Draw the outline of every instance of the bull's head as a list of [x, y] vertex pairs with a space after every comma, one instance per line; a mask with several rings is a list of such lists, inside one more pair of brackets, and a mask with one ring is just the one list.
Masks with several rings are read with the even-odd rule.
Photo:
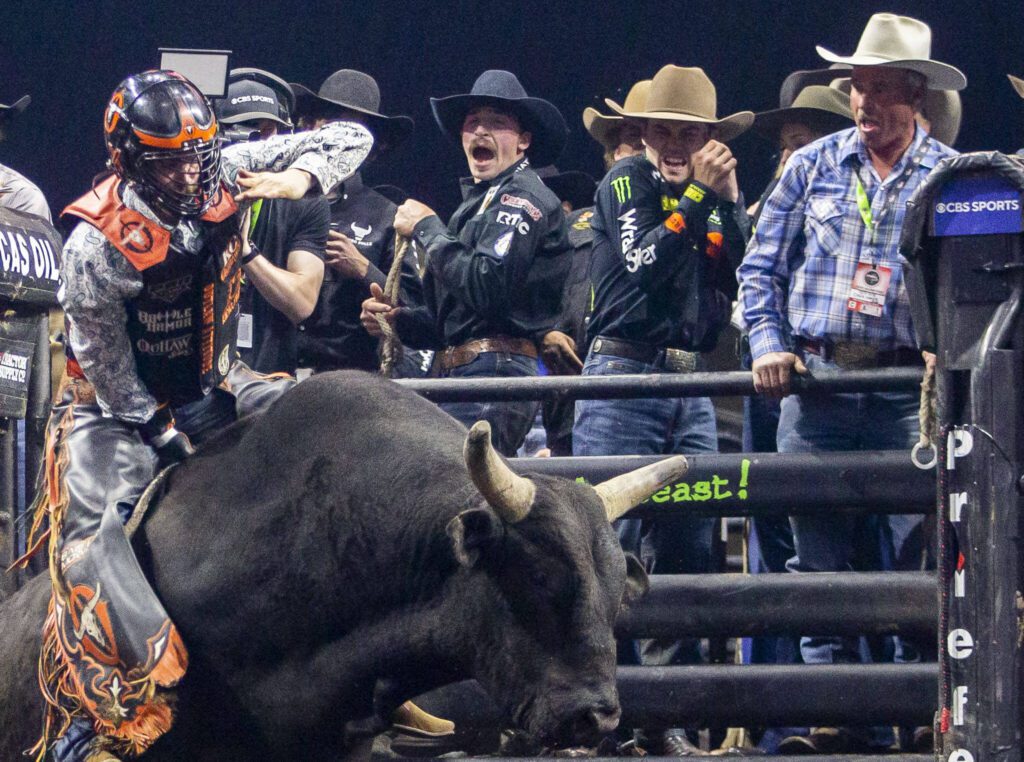
[[471, 430], [465, 444], [465, 459], [471, 478], [488, 505], [465, 510], [449, 522], [448, 531], [456, 558], [462, 566], [488, 577], [487, 594], [495, 600], [466, 615], [480, 617], [480, 643], [476, 643], [475, 675], [516, 724], [539, 741], [551, 745], [592, 744], [617, 727], [620, 712], [615, 681], [616, 651], [613, 629], [619, 610], [647, 590], [648, 580], [638, 560], [624, 554], [609, 524], [655, 491], [686, 473], [687, 463], [680, 455], [612, 479], [594, 487], [551, 476], [522, 477], [514, 473], [491, 446], [489, 425], [480, 421]]

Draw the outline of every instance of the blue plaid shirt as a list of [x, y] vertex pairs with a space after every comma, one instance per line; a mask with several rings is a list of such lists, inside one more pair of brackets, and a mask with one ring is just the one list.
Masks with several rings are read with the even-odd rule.
[[[940, 160], [957, 152], [930, 138], [919, 126], [911, 145], [882, 182], [855, 127], [824, 137], [793, 153], [778, 184], [767, 200], [738, 273], [743, 320], [748, 330], [754, 359], [769, 352], [791, 351], [793, 337], [867, 343], [883, 350], [916, 346], [897, 242], [909, 197]], [[847, 301], [858, 263], [863, 261], [892, 270], [881, 317], [848, 310]], [[858, 170], [868, 196], [876, 229], [873, 239], [858, 209], [856, 194]], [[900, 190], [897, 200], [882, 217], [887, 202], [924, 140], [929, 141], [919, 163]]]

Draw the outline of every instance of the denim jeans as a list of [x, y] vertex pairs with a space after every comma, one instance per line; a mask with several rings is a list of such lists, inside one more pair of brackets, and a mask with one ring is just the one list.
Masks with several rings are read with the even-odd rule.
[[[441, 403], [441, 408], [469, 428], [479, 420], [486, 420], [490, 423], [492, 442], [496, 450], [507, 457], [514, 457], [531, 429], [540, 402], [528, 400], [526, 401], [500, 402], [496, 401]], [[500, 352], [487, 352], [479, 354], [472, 362], [449, 370], [446, 375], [452, 378], [524, 377], [537, 375], [537, 360], [524, 355]]]
[[[623, 399], [619, 400], [579, 400], [576, 404], [576, 418], [573, 430], [573, 453], [577, 456], [620, 455], [658, 455], [717, 452], [717, 432], [714, 410], [710, 398]], [[616, 523], [623, 550], [637, 554], [650, 574], [706, 573], [710, 569], [712, 535], [715, 519], [672, 512], [653, 520], [623, 519]], [[688, 639], [683, 641], [645, 640], [630, 645], [620, 644], [620, 663], [654, 665], [685, 664], [699, 661], [699, 641]], [[590, 353], [584, 363], [583, 376], [665, 373], [654, 365], [611, 355]]]
[[[884, 450], [908, 450], [917, 442], [919, 396], [906, 392], [878, 392], [824, 396], [789, 396], [783, 400], [777, 440], [778, 452], [801, 453], [825, 451]], [[858, 533], [863, 530], [865, 519], [838, 513], [832, 516], [794, 516], [790, 519], [794, 534], [795, 554], [786, 564], [790, 572], [853, 571]], [[912, 556], [920, 557], [919, 528], [922, 516], [899, 515], [867, 518], [879, 525], [880, 531], [868, 532], [878, 553], [875, 568], [895, 568], [898, 562], [909, 568]], [[801, 638], [801, 654], [806, 663], [852, 663], [860, 660], [856, 639], [816, 635]], [[838, 369], [833, 363], [809, 354], [804, 360], [809, 371]], [[906, 644], [897, 640], [895, 661], [917, 660], [916, 653], [907, 653]]]

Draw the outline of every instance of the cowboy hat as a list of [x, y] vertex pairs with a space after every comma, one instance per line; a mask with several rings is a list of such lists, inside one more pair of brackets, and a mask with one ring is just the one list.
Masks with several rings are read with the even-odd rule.
[[325, 108], [329, 111], [339, 109], [357, 112], [365, 117], [364, 123], [373, 135], [378, 146], [383, 148], [394, 147], [408, 137], [414, 127], [414, 122], [409, 116], [396, 116], [390, 117], [380, 113], [380, 90], [374, 78], [362, 72], [346, 69], [334, 72], [322, 83], [317, 94], [299, 83], [290, 83], [296, 94], [296, 108], [299, 113], [306, 116]]
[[[618, 132], [623, 122], [623, 117], [603, 114], [593, 107], [587, 107], [583, 113], [583, 119], [584, 127], [591, 136], [607, 149], [614, 149], [617, 145]], [[645, 106], [647, 96], [651, 82], [650, 78], [636, 82], [630, 89], [626, 97], [623, 107], [625, 111], [642, 111]]]
[[823, 68], [808, 70], [798, 70], [793, 72], [785, 78], [780, 88], [779, 99], [779, 108], [789, 108], [798, 94], [805, 88], [812, 85], [829, 85], [838, 76], [846, 76], [849, 71], [848, 67], [840, 64], [833, 64], [828, 68]]
[[571, 170], [560, 172], [557, 167], [551, 165], [535, 170], [543, 182], [555, 195], [562, 202], [568, 201], [575, 209], [586, 207], [593, 205], [597, 184], [593, 177], [582, 171]]
[[[959, 132], [962, 116], [962, 105], [959, 93], [954, 90], [927, 90], [919, 110], [930, 125], [928, 132], [931, 137], [946, 145], [950, 146], [954, 144]], [[849, 95], [852, 81], [848, 78], [836, 79], [832, 86]]]
[[1019, 78], [1009, 74], [1006, 74], [1015, 90], [1020, 97], [1024, 98], [1024, 79]]
[[849, 95], [834, 87], [822, 85], [810, 85], [803, 88], [797, 95], [790, 106], [758, 113], [755, 115], [754, 130], [771, 139], [776, 140], [783, 125], [790, 122], [804, 124], [820, 134], [829, 134], [852, 126], [853, 120], [849, 105]]
[[928, 89], [942, 89], [961, 90], [967, 85], [965, 75], [954, 67], [931, 59], [931, 31], [928, 25], [916, 19], [889, 13], [876, 13], [869, 20], [852, 56], [841, 56], [821, 46], [816, 47], [818, 54], [827, 61], [850, 66], [879, 66], [905, 69], [917, 72], [925, 77]]
[[430, 99], [431, 107], [436, 121], [442, 132], [456, 140], [460, 139], [462, 126], [466, 115], [473, 107], [483, 105], [497, 106], [515, 113], [523, 129], [532, 133], [531, 144], [524, 152], [534, 166], [541, 166], [553, 163], [563, 149], [567, 139], [568, 131], [565, 121], [558, 109], [547, 100], [529, 96], [515, 75], [505, 70], [487, 70], [476, 79], [469, 93]]
[[6, 122], [23, 112], [31, 102], [31, 98], [28, 94], [20, 98], [11, 105], [0, 104], [0, 123]]
[[720, 119], [716, 117], [717, 101], [715, 87], [702, 69], [691, 67], [680, 67], [669, 64], [663, 67], [652, 79], [644, 108], [639, 111], [628, 111], [607, 98], [605, 102], [612, 110], [623, 116], [640, 119], [659, 119], [716, 125], [718, 140], [727, 141], [736, 137], [750, 127], [754, 119], [754, 113], [747, 111], [739, 112]]

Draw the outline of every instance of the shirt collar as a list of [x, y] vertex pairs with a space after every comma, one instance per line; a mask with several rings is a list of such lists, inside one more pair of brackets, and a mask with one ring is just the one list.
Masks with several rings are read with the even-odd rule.
[[529, 159], [524, 157], [521, 161], [514, 164], [491, 180], [477, 183], [472, 177], [465, 177], [460, 179], [460, 188], [462, 193], [463, 201], [475, 196], [481, 195], [492, 187], [500, 186], [503, 182], [511, 176], [530, 167]]
[[334, 189], [328, 196], [329, 200], [334, 201], [341, 198], [345, 198], [363, 189], [364, 185], [360, 172], [356, 171]]
[[[852, 157], [856, 157], [861, 166], [870, 166], [871, 162], [867, 148], [860, 136], [858, 128], [854, 127], [847, 130], [845, 134], [839, 132], [839, 160], [841, 164], [847, 163]], [[923, 141], [928, 139], [928, 135], [920, 125], [916, 125], [914, 138], [897, 163], [893, 168], [892, 173], [898, 176], [904, 169], [908, 160], [917, 152]], [[934, 168], [940, 157], [931, 145], [926, 151], [919, 165], [928, 169]]]

